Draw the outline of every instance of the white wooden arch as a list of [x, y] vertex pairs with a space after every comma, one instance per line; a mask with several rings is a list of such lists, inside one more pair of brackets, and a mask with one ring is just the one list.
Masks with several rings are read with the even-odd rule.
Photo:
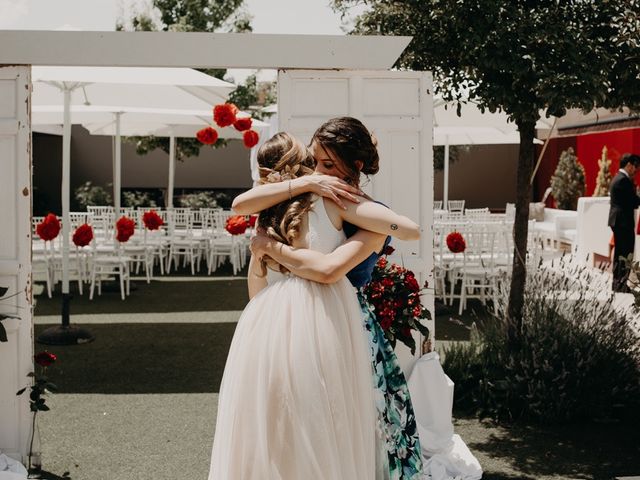
[[[25, 463], [31, 422], [27, 395], [16, 397], [15, 392], [26, 384], [28, 374], [33, 368], [33, 328], [31, 280], [31, 168], [30, 65], [43, 65], [185, 67], [230, 68], [271, 68], [289, 71], [280, 73], [280, 127], [306, 136], [311, 125], [337, 115], [359, 116], [381, 139], [381, 171], [371, 185], [372, 193], [393, 208], [420, 221], [423, 226], [422, 240], [401, 246], [405, 264], [420, 274], [422, 280], [429, 279], [433, 268], [431, 227], [433, 194], [431, 77], [425, 73], [388, 71], [412, 38], [408, 37], [221, 34], [170, 32], [88, 32], [0, 31], [0, 226], [0, 285], [10, 287], [10, 293], [18, 293], [14, 302], [0, 302], [0, 311], [20, 314], [21, 320], [4, 320], [10, 342], [0, 345], [0, 451]], [[328, 108], [343, 97], [347, 104], [337, 109]], [[406, 369], [410, 367], [412, 359], [404, 354], [401, 359]], [[301, 84], [306, 92], [317, 90], [317, 95], [301, 96]], [[433, 295], [425, 298], [433, 314]], [[311, 69], [316, 71], [296, 71], [291, 69]]]

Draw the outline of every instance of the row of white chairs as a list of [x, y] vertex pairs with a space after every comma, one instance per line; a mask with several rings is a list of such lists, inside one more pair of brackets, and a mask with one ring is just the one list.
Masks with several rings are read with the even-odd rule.
[[[445, 210], [451, 212], [464, 212], [465, 200], [448, 200]], [[433, 206], [434, 210], [444, 210], [443, 200], [435, 200]]]
[[[435, 262], [434, 275], [436, 297], [441, 298], [446, 304], [453, 305], [455, 299], [459, 300], [459, 315], [466, 309], [468, 298], [479, 298], [484, 305], [491, 298], [495, 307], [500, 289], [500, 282], [509, 280], [513, 263], [514, 248], [513, 239], [513, 223], [504, 221], [476, 221], [440, 222], [434, 224], [434, 258]], [[541, 244], [531, 222], [529, 230], [527, 253], [522, 253], [529, 267], [537, 266], [541, 257]], [[464, 238], [466, 247], [462, 253], [452, 253], [448, 248], [446, 242], [447, 236], [453, 232], [459, 232]]]
[[[142, 227], [142, 216], [146, 210], [139, 211], [119, 212], [138, 220], [134, 235], [125, 244], [115, 241], [115, 213], [112, 206], [111, 211], [107, 209], [71, 214], [71, 234], [80, 224], [87, 223], [93, 226], [94, 238], [89, 246], [78, 248], [70, 242], [69, 268], [70, 278], [78, 282], [79, 293], [83, 294], [83, 283], [89, 283], [91, 300], [96, 287], [100, 293], [103, 279], [116, 277], [120, 283], [121, 296], [123, 300], [129, 292], [131, 274], [134, 269], [137, 275], [142, 268], [148, 283], [152, 278], [155, 265], [159, 265], [161, 275], [169, 273], [180, 264], [191, 267], [192, 274], [199, 270], [204, 259], [209, 275], [228, 260], [231, 264], [234, 276], [246, 265], [250, 228], [245, 235], [230, 235], [224, 227], [231, 212], [218, 209], [205, 212], [198, 212], [188, 209], [156, 210], [166, 223], [158, 231], [148, 231]], [[33, 217], [33, 268], [35, 276], [44, 276], [48, 295], [51, 296], [53, 286], [60, 280], [62, 269], [62, 234], [50, 242], [42, 242], [34, 231], [41, 218]]]

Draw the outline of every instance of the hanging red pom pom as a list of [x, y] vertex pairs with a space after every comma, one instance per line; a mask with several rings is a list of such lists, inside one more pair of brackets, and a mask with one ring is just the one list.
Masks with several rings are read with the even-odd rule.
[[229, 126], [236, 122], [236, 116], [238, 112], [238, 108], [234, 104], [230, 103], [223, 103], [225, 104], [216, 105], [213, 110], [213, 118], [216, 124], [221, 128]]
[[79, 247], [83, 247], [90, 244], [94, 237], [92, 227], [86, 223], [79, 226], [73, 233], [72, 240], [75, 245]]
[[213, 127], [207, 127], [200, 130], [196, 133], [196, 138], [202, 143], [206, 145], [211, 145], [216, 143], [219, 137], [218, 133]]
[[134, 234], [135, 228], [135, 221], [130, 218], [123, 216], [116, 223], [116, 227], [117, 233], [116, 238], [119, 242], [123, 243], [128, 241], [130, 237]]
[[455, 231], [448, 234], [446, 238], [446, 242], [447, 246], [452, 253], [461, 253], [465, 251], [466, 247], [466, 243], [462, 235], [459, 232]]
[[252, 118], [248, 117], [244, 117], [242, 118], [238, 118], [233, 124], [236, 130], [241, 131], [245, 131], [250, 129], [252, 125]]
[[232, 216], [228, 218], [225, 225], [225, 229], [232, 235], [237, 235], [244, 234], [246, 230], [249, 225], [244, 215], [236, 215], [236, 216]]
[[42, 240], [46, 241], [50, 241], [56, 238], [60, 232], [61, 226], [60, 222], [55, 214], [49, 213], [44, 219], [43, 221], [36, 226], [36, 233]]
[[164, 224], [163, 220], [159, 214], [155, 210], [151, 210], [143, 213], [143, 222], [145, 226], [148, 230], [157, 230]]
[[243, 140], [245, 147], [250, 148], [254, 147], [257, 144], [259, 140], [259, 136], [257, 132], [253, 130], [249, 130], [244, 132], [243, 136]]

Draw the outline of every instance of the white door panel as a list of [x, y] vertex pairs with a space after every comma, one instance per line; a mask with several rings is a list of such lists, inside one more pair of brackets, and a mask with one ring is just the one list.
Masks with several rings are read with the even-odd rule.
[[[432, 239], [433, 203], [433, 174], [432, 79], [428, 72], [280, 70], [278, 79], [279, 129], [290, 133], [308, 143], [315, 130], [326, 120], [340, 116], [352, 116], [360, 119], [377, 138], [380, 157], [380, 172], [369, 179], [361, 179], [362, 188], [375, 199], [384, 203], [397, 212], [410, 217], [422, 226], [421, 240], [411, 242], [393, 241], [396, 251], [392, 260], [413, 270], [422, 282], [427, 281], [432, 285], [433, 258]], [[412, 360], [400, 345], [398, 354], [405, 370], [411, 369]], [[423, 299], [433, 315], [433, 294], [427, 294]], [[432, 321], [429, 327], [433, 335], [434, 326]]]

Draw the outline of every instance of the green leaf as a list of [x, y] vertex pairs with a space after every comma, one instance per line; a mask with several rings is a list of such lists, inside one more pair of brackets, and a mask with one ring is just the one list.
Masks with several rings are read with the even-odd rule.
[[0, 342], [7, 342], [8, 340], [6, 330], [0, 320]]
[[21, 389], [15, 394], [18, 396], [25, 392], [26, 388], [26, 387]]
[[58, 391], [58, 387], [54, 384], [49, 382], [47, 384], [46, 382], [45, 388], [50, 391], [55, 393], [56, 392]]
[[0, 287], [0, 297], [4, 296], [8, 290], [8, 287]]
[[49, 411], [50, 409], [47, 405], [43, 404], [39, 404], [41, 405], [38, 405], [38, 410], [43, 411]]

